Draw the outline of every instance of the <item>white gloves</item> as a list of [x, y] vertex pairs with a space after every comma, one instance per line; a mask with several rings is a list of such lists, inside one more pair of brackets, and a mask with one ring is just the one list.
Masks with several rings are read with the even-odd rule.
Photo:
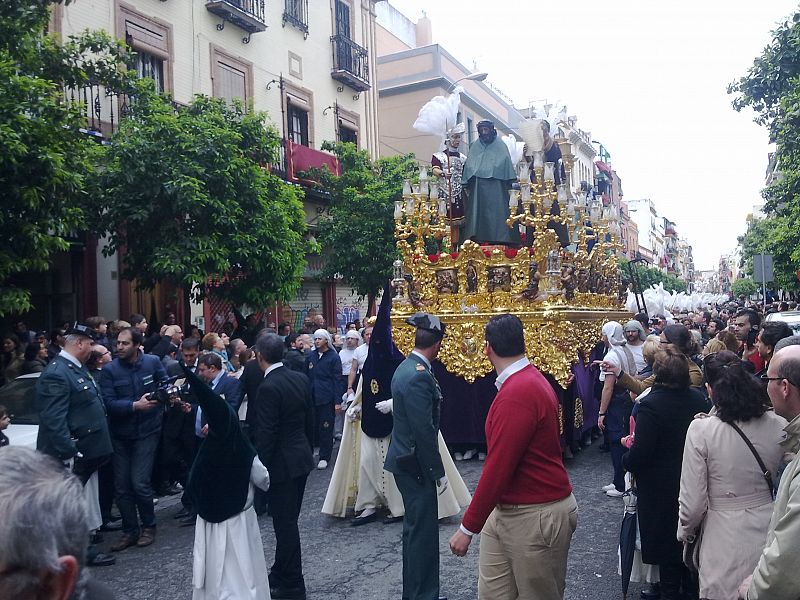
[[447, 489], [449, 485], [448, 477], [445, 475], [437, 481], [438, 495], [442, 495]]
[[348, 408], [346, 412], [346, 416], [349, 421], [353, 422], [357, 420], [360, 416], [361, 412], [361, 405], [354, 405]]
[[344, 403], [349, 405], [355, 399], [355, 395], [352, 391], [349, 395], [346, 391], [342, 396], [342, 400]]
[[391, 397], [390, 399], [376, 403], [375, 408], [384, 414], [388, 414], [393, 411], [393, 400]]

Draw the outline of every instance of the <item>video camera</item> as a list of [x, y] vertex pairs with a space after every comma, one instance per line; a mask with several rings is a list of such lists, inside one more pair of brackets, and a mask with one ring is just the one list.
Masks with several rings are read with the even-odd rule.
[[155, 390], [147, 395], [147, 400], [152, 401], [156, 401], [162, 404], [167, 405], [171, 404], [174, 399], [179, 399], [184, 400], [189, 392], [189, 387], [181, 377], [176, 375], [159, 381]]

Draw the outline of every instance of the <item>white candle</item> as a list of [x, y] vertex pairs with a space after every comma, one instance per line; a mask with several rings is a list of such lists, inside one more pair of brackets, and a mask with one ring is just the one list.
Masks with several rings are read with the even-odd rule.
[[544, 166], [544, 177], [545, 181], [552, 182], [554, 181], [554, 162], [547, 162]]

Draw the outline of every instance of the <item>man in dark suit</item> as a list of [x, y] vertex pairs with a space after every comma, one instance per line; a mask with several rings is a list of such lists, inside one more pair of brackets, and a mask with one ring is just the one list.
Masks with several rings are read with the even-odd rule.
[[[174, 403], [166, 410], [162, 432], [163, 460], [162, 473], [177, 481], [185, 488], [181, 500], [183, 508], [174, 516], [176, 519], [189, 520], [186, 526], [194, 524], [195, 516], [189, 497], [185, 490], [189, 469], [193, 462], [197, 448], [194, 432], [194, 413], [182, 403]], [[181, 361], [164, 362], [168, 377], [184, 377], [183, 364], [192, 372], [196, 374], [200, 347], [199, 339], [187, 338], [181, 344], [180, 351]]]
[[243, 398], [243, 392], [242, 387], [238, 379], [228, 375], [222, 363], [221, 357], [217, 354], [210, 352], [201, 355], [198, 361], [197, 373], [199, 377], [209, 384], [213, 391], [225, 399], [235, 412], [238, 410]]
[[284, 366], [282, 362], [284, 347], [283, 340], [275, 334], [266, 334], [257, 341], [255, 347], [257, 359], [265, 373], [264, 379], [258, 391], [255, 420], [255, 440], [259, 458], [269, 471], [271, 480], [268, 496], [269, 513], [272, 517], [276, 543], [275, 559], [269, 573], [272, 599], [304, 600], [306, 596], [302, 567], [298, 521], [308, 474], [313, 468], [313, 420], [308, 378]]
[[[40, 420], [36, 449], [65, 462], [72, 460], [72, 470], [85, 486], [94, 472], [110, 460], [113, 450], [104, 407], [97, 384], [84, 364], [91, 356], [95, 334], [94, 330], [83, 325], [76, 323], [67, 330], [63, 349], [47, 366], [36, 383], [36, 402]], [[115, 559], [111, 555], [97, 553], [91, 546], [87, 564], [94, 566], [114, 565]]]
[[430, 366], [438, 354], [444, 334], [444, 326], [436, 316], [418, 312], [406, 321], [417, 328], [414, 349], [409, 356], [396, 370], [391, 383], [394, 414], [392, 437], [384, 468], [394, 474], [405, 508], [403, 528], [403, 600], [434, 600], [439, 597], [439, 569], [437, 488], [446, 486], [447, 482], [438, 448], [438, 433], [440, 416], [441, 392]]

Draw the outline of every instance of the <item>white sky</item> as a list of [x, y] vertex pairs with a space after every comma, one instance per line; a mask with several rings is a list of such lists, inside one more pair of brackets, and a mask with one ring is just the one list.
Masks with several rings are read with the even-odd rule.
[[536, 0], [389, 0], [392, 5], [415, 22], [425, 10], [433, 24], [433, 38], [467, 67], [489, 72], [488, 81], [523, 107], [533, 100], [544, 99], [566, 103], [569, 114], [578, 116], [578, 126], [604, 145], [611, 154], [611, 163], [620, 176], [625, 199], [652, 198], [660, 214], [676, 222], [678, 232], [692, 245], [696, 269], [716, 269], [720, 255], [736, 248], [736, 237], [745, 231], [745, 217], [761, 200], [769, 148], [766, 130], [752, 123], [752, 113], [734, 111], [725, 87], [744, 73], [771, 39], [769, 32], [798, 8], [797, 0], [766, 0], [757, 3], [740, 0], [605, 0], [558, 0], [546, 3]]

